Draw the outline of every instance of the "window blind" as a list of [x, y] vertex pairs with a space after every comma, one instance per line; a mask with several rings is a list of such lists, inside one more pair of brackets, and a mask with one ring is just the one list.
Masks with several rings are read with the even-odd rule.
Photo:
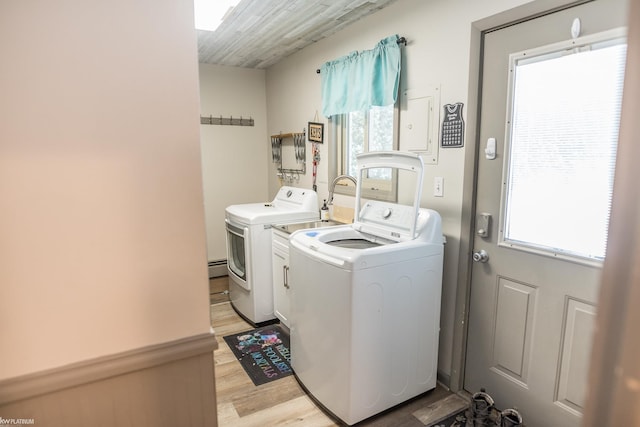
[[505, 239], [512, 242], [517, 242], [571, 255], [601, 260], [605, 255], [608, 224], [610, 211], [624, 74], [626, 44], [601, 47], [593, 44], [588, 50], [568, 54], [564, 52], [521, 61], [516, 65], [508, 183]]

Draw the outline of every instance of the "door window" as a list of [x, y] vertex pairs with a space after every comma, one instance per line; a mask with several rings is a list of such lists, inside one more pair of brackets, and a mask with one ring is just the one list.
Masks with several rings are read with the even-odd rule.
[[242, 229], [227, 224], [228, 254], [228, 265], [232, 272], [242, 280], [246, 280], [245, 244], [245, 237]]
[[608, 33], [585, 41], [579, 46], [574, 41], [536, 50], [513, 54], [510, 59], [510, 102], [507, 115], [507, 131], [508, 139], [506, 176], [503, 201], [504, 223], [501, 229], [501, 244], [548, 255], [590, 262], [604, 260], [611, 202], [623, 83], [626, 49], [624, 38], [614, 38]]

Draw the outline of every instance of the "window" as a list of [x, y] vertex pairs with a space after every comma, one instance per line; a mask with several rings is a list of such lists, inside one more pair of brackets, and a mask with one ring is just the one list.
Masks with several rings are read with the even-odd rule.
[[[356, 159], [357, 155], [365, 152], [397, 150], [398, 145], [397, 130], [397, 109], [393, 105], [384, 107], [373, 107], [367, 111], [354, 112], [333, 116], [331, 122], [336, 143], [335, 164], [335, 176], [345, 174], [358, 178]], [[397, 173], [387, 168], [368, 169], [367, 180], [362, 185], [363, 197], [378, 200], [396, 201]], [[337, 185], [335, 193], [354, 195], [356, 191], [351, 187]]]
[[611, 203], [623, 84], [626, 50], [624, 39], [603, 40], [601, 36], [599, 40], [588, 40], [579, 46], [565, 46], [551, 50], [514, 54], [511, 59], [511, 83], [510, 118], [504, 205], [504, 223], [502, 244], [548, 255], [583, 261], [599, 261], [604, 260]]

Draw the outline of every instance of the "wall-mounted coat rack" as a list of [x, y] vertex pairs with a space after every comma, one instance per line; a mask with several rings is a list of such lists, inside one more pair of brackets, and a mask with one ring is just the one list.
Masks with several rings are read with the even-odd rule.
[[[283, 180], [291, 183], [294, 179], [299, 182], [300, 174], [306, 174], [306, 132], [300, 133], [290, 133], [274, 135], [271, 136], [272, 160], [277, 166], [278, 173], [278, 177]], [[283, 142], [293, 141], [293, 156], [295, 163], [302, 165], [298, 168], [288, 167], [284, 167], [283, 157]], [[285, 154], [291, 152], [291, 150], [285, 150]], [[285, 157], [291, 157], [290, 155]]]
[[242, 117], [238, 118], [230, 117], [225, 117], [219, 116], [215, 117], [210, 115], [209, 117], [204, 116], [200, 116], [200, 124], [215, 125], [245, 126], [254, 126], [254, 121], [251, 117], [247, 119]]

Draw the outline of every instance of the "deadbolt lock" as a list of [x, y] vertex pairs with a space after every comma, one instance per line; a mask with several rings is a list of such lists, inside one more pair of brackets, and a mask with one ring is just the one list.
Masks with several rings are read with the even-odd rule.
[[476, 232], [479, 237], [486, 238], [490, 236], [491, 218], [491, 214], [487, 213], [480, 213], [477, 218], [476, 225]]

